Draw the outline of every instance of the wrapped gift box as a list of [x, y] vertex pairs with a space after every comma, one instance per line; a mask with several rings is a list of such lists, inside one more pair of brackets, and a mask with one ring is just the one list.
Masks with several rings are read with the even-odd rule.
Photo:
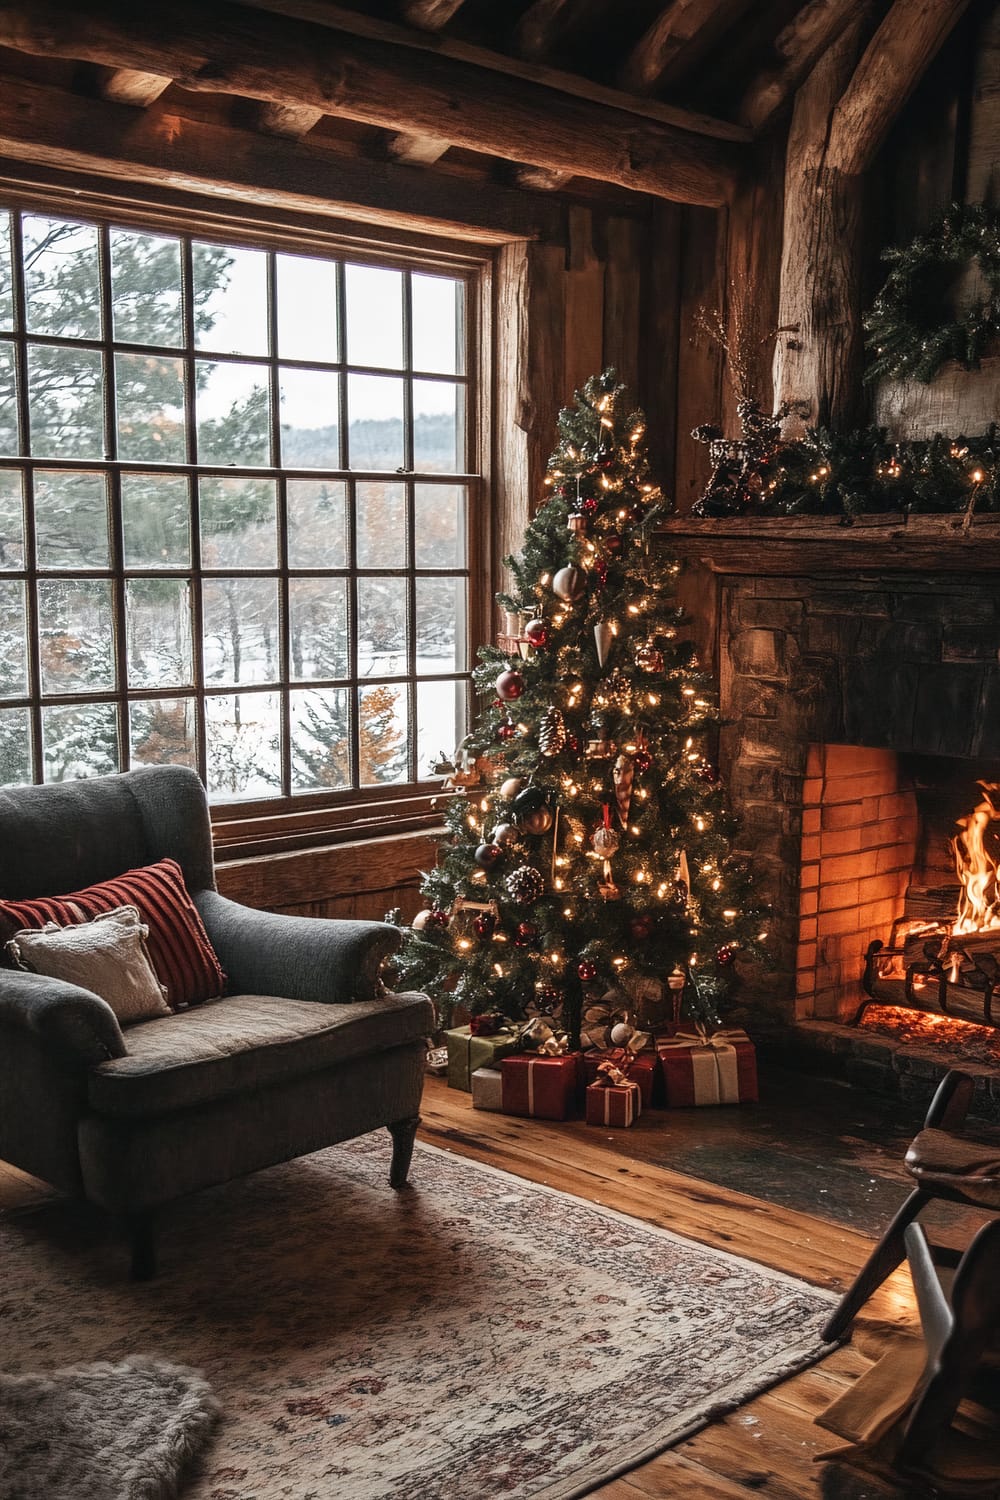
[[638, 1084], [642, 1106], [647, 1109], [660, 1099], [662, 1092], [661, 1065], [659, 1054], [654, 1050], [626, 1054], [626, 1062], [622, 1063], [623, 1050], [614, 1048], [602, 1051], [594, 1050], [583, 1053], [582, 1063], [586, 1083], [591, 1086], [597, 1078], [600, 1064], [606, 1061], [618, 1063], [627, 1072], [629, 1081]]
[[639, 1084], [630, 1080], [620, 1085], [604, 1085], [600, 1083], [591, 1083], [586, 1090], [586, 1123], [593, 1125], [620, 1127], [630, 1127], [641, 1113], [642, 1102]]
[[479, 1068], [494, 1066], [518, 1045], [514, 1029], [488, 1035], [472, 1035], [470, 1027], [466, 1026], [449, 1030], [444, 1034], [448, 1052], [448, 1087], [471, 1091], [471, 1074]]
[[501, 1063], [502, 1083], [502, 1110], [507, 1114], [563, 1121], [574, 1112], [579, 1073], [579, 1054], [571, 1053], [555, 1057], [540, 1057], [523, 1053], [503, 1058]]
[[657, 1047], [662, 1065], [667, 1105], [673, 1107], [757, 1102], [758, 1092], [755, 1048], [744, 1030], [721, 1029], [709, 1035], [705, 1031], [681, 1028], [672, 1038], [658, 1038]]
[[502, 1075], [499, 1068], [479, 1068], [474, 1071], [471, 1077], [472, 1104], [475, 1109], [497, 1112], [502, 1110]]

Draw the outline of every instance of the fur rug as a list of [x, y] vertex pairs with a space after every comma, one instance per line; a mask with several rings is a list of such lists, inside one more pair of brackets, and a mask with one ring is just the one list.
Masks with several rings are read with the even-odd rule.
[[178, 1494], [184, 1474], [209, 1441], [219, 1408], [207, 1382], [193, 1370], [161, 1361], [133, 1359], [116, 1364], [104, 1363], [23, 1376], [0, 1375], [0, 1500], [170, 1500]]
[[[138, 1348], [203, 1369], [225, 1410], [218, 1436], [185, 1490], [185, 1500], [541, 1500], [570, 1500], [660, 1451], [824, 1353], [819, 1332], [836, 1299], [806, 1283], [576, 1198], [431, 1147], [417, 1146], [409, 1191], [394, 1194], [387, 1185], [390, 1139], [380, 1132], [175, 1203], [161, 1216], [161, 1274], [151, 1283], [129, 1283], [104, 1219], [78, 1206], [51, 1207], [0, 1225], [0, 1256], [6, 1288], [0, 1303], [0, 1344], [9, 1371], [96, 1360], [119, 1361]], [[73, 1500], [95, 1500], [84, 1487]]]

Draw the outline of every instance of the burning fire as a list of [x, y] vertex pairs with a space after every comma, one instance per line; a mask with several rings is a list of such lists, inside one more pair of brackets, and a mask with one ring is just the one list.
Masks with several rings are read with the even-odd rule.
[[973, 812], [957, 821], [962, 831], [950, 841], [961, 886], [957, 918], [952, 929], [953, 935], [962, 935], [1000, 927], [1000, 893], [997, 882], [998, 862], [987, 849], [987, 834], [991, 824], [1000, 818], [1000, 813], [993, 796], [1000, 791], [1000, 784], [978, 782], [984, 796]]

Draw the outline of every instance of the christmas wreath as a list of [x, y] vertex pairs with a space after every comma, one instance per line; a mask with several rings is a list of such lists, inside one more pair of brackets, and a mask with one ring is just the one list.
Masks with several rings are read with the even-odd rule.
[[[889, 249], [882, 258], [892, 268], [865, 321], [868, 348], [873, 356], [866, 378], [911, 376], [928, 383], [947, 360], [957, 360], [967, 369], [978, 367], [982, 354], [1000, 334], [1000, 214], [983, 204], [953, 205], [935, 224], [906, 247]], [[963, 270], [976, 263], [984, 284], [982, 294], [961, 316], [947, 307], [948, 293]]]

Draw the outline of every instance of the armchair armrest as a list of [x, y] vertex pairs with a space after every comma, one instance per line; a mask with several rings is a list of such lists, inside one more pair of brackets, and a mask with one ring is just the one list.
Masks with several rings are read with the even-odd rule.
[[386, 923], [290, 916], [265, 912], [240, 905], [207, 888], [193, 897], [233, 992], [279, 995], [286, 998], [331, 1003], [376, 999], [379, 992], [378, 977], [380, 963], [400, 946], [402, 936], [398, 929]]
[[125, 1055], [127, 1051], [119, 1024], [110, 1006], [93, 992], [55, 978], [17, 970], [1, 970], [0, 975], [0, 1026], [12, 1026], [32, 1033], [43, 1043], [87, 1066]]

